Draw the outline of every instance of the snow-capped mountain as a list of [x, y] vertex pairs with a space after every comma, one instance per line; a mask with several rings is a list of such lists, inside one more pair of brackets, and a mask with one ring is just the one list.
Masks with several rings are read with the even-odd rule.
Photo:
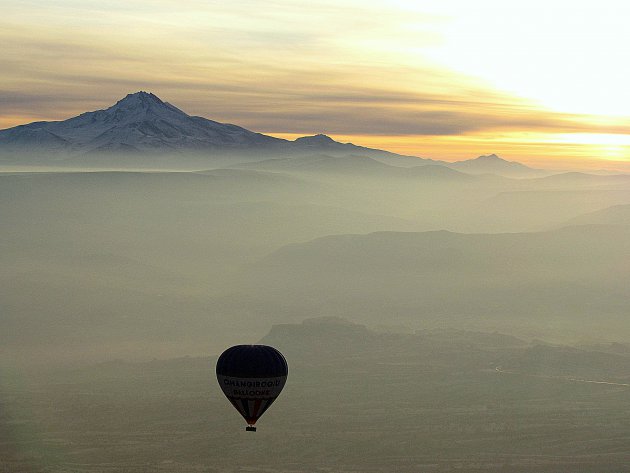
[[[333, 155], [359, 154], [375, 157], [404, 157], [385, 151], [337, 142], [325, 135], [306, 136], [292, 141], [277, 138], [248, 130], [237, 125], [222, 123], [196, 116], [191, 116], [153, 94], [142, 91], [128, 95], [107, 109], [90, 112], [62, 121], [46, 122], [36, 122], [0, 131], [0, 155], [43, 152], [74, 157], [95, 154], [154, 154], [190, 153], [209, 155], [252, 152], [258, 155], [288, 155], [322, 153]], [[410, 157], [417, 165], [433, 161]]]
[[115, 151], [125, 152], [201, 150], [259, 147], [274, 147], [288, 142], [254, 132], [235, 125], [220, 123], [200, 117], [190, 116], [176, 107], [160, 99], [152, 93], [138, 92], [128, 95], [107, 109], [84, 113], [68, 120], [55, 122], [37, 122], [0, 131], [0, 148], [18, 151], [33, 148], [43, 148], [47, 150], [80, 153]]

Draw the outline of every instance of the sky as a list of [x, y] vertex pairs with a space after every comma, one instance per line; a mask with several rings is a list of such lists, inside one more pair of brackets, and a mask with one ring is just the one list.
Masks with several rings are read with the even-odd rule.
[[493, 153], [512, 160], [549, 168], [630, 168], [630, 63], [628, 59], [630, 2], [619, 0], [578, 1], [552, 0], [401, 1], [353, 0], [318, 1], [106, 0], [0, 0], [0, 129], [39, 120], [58, 120], [109, 106], [127, 94], [141, 90], [150, 91], [188, 113], [285, 138], [324, 133], [342, 141], [408, 154], [452, 161]]

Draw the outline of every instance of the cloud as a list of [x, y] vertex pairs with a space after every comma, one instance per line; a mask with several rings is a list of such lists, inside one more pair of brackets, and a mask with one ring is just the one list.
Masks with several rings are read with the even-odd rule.
[[409, 8], [383, 8], [383, 3], [367, 1], [318, 2], [306, 8], [303, 2], [285, 0], [267, 1], [263, 9], [257, 1], [172, 1], [109, 2], [106, 9], [101, 2], [65, 0], [54, 3], [35, 1], [8, 5], [0, 22], [0, 83], [0, 126], [9, 126], [36, 119], [63, 119], [88, 110], [107, 107], [131, 91], [150, 90], [191, 114], [234, 123], [262, 132], [306, 134], [318, 132], [343, 135], [422, 136], [460, 137], [478, 134], [518, 132], [553, 133], [628, 133], [628, 127], [612, 122], [602, 123], [586, 115], [572, 115], [549, 111], [535, 104], [492, 89], [488, 85], [426, 59], [423, 49], [441, 40], [435, 28], [443, 19]]

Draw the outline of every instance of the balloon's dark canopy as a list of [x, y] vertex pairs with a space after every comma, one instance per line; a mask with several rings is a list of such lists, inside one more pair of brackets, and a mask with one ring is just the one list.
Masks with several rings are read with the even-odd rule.
[[279, 351], [272, 347], [264, 345], [239, 345], [229, 348], [221, 354], [217, 362], [216, 371], [217, 375], [244, 378], [267, 378], [285, 376], [288, 374], [288, 366], [284, 357]]

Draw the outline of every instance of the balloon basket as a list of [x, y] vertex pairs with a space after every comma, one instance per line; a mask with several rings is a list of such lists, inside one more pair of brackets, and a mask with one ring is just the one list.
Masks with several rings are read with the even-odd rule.
[[256, 427], [252, 426], [247, 426], [246, 429], [246, 431], [256, 432]]

